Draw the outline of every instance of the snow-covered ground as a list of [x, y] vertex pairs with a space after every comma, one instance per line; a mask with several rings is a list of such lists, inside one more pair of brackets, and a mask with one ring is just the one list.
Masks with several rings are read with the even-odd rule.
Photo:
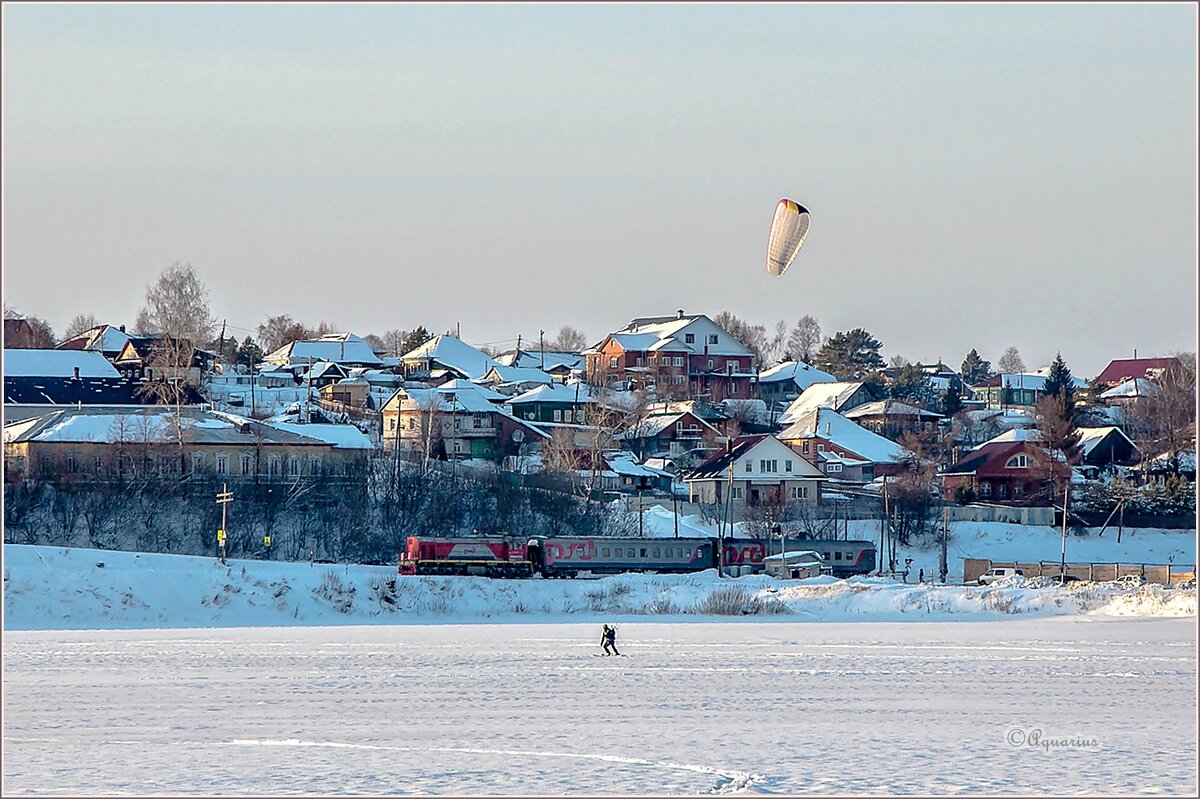
[[4, 638], [4, 794], [402, 794], [565, 795], [750, 793], [797, 794], [1196, 794], [1196, 640], [1194, 619], [1116, 619], [1092, 616], [947, 623], [830, 624], [626, 621], [618, 628], [622, 658], [598, 657], [599, 624], [483, 624], [181, 630], [6, 632]]
[[1197, 591], [1148, 586], [1135, 590], [1104, 584], [1041, 588], [1010, 584], [988, 587], [901, 583], [879, 578], [779, 580], [762, 575], [720, 579], [713, 570], [689, 575], [625, 574], [594, 580], [496, 580], [480, 577], [399, 576], [394, 566], [361, 566], [233, 560], [222, 566], [215, 558], [16, 545], [4, 545], [4, 624], [5, 630], [272, 626], [435, 623], [493, 620], [519, 622], [569, 621], [578, 619], [668, 617], [681, 620], [755, 612], [755, 618], [779, 619], [772, 611], [797, 621], [919, 619], [947, 620], [1029, 615], [1097, 614], [1112, 615], [1195, 616]]

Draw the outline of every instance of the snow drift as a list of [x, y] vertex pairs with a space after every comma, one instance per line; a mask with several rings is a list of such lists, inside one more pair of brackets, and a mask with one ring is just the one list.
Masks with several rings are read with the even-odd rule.
[[806, 621], [971, 619], [1033, 614], [1056, 615], [1093, 613], [1126, 616], [1191, 616], [1196, 614], [1196, 591], [1147, 586], [1133, 591], [1108, 584], [1082, 584], [1065, 588], [1030, 588], [1020, 581], [991, 587], [913, 585], [875, 578], [784, 580], [763, 576], [719, 579], [714, 571], [690, 575], [624, 574], [593, 580], [495, 580], [477, 577], [404, 577], [392, 567], [231, 560], [224, 566], [214, 558], [16, 545], [4, 546], [4, 628], [9, 630], [272, 626], [473, 622], [484, 620], [528, 621], [658, 616], [680, 621], [718, 616]]

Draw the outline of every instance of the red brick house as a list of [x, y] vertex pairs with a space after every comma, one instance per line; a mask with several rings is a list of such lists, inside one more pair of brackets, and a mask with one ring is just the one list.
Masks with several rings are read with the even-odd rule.
[[636, 318], [622, 330], [609, 334], [598, 344], [584, 351], [588, 382], [594, 385], [613, 385], [626, 382], [630, 388], [654, 388], [659, 398], [703, 400], [716, 403], [727, 398], [742, 399], [754, 398], [757, 390], [753, 352], [705, 315], [687, 315], [681, 310], [674, 316]]
[[1054, 483], [1066, 479], [1070, 468], [1060, 460], [1052, 459], [1047, 450], [1036, 442], [1024, 441], [1003, 441], [984, 444], [964, 457], [942, 474], [944, 498], [952, 500], [960, 497], [960, 490], [969, 490], [977, 500], [1001, 504], [1049, 506], [1056, 502]]

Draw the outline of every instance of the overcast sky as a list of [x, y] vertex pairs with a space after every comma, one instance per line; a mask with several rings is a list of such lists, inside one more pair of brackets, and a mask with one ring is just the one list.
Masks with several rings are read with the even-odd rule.
[[[113, 324], [133, 322], [148, 283], [175, 260], [193, 262], [210, 289], [213, 311], [239, 338], [270, 314], [288, 313], [309, 325], [325, 319], [364, 335], [423, 324], [438, 333], [460, 323], [464, 340], [504, 345], [573, 324], [593, 341], [638, 315], [729, 310], [764, 325], [812, 313], [827, 333], [862, 326], [884, 341], [884, 354], [958, 363], [972, 346], [994, 362], [1012, 344], [1033, 369], [1061, 351], [1076, 374], [1094, 375], [1112, 358], [1195, 349], [1197, 236], [1197, 8], [1184, 5], [559, 6], [3, 6], [4, 300], [61, 328], [81, 311]], [[777, 279], [766, 274], [763, 254], [774, 204], [790, 196], [813, 212], [809, 238], [789, 273]]]

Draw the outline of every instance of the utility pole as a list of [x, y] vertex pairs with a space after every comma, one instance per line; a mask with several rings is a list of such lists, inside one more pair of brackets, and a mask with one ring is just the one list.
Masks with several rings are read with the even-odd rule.
[[251, 348], [250, 353], [250, 359], [249, 370], [251, 390], [252, 406], [251, 417], [255, 418], [255, 384], [256, 380], [255, 369], [255, 359], [253, 350]]
[[544, 346], [544, 330], [539, 330], [539, 340], [540, 356], [541, 360], [540, 363], [540, 367], [543, 371], [545, 368], [545, 364], [544, 357], [545, 353]]
[[883, 524], [881, 532], [880, 568], [882, 572], [883, 561], [887, 553], [887, 546], [891, 539], [889, 527], [889, 523], [890, 515], [889, 510], [887, 477], [885, 474], [883, 488]]
[[226, 520], [227, 505], [233, 501], [233, 494], [227, 488], [227, 484], [223, 482], [223, 490], [216, 495], [216, 503], [221, 506], [222, 514], [222, 518], [221, 527], [218, 531], [217, 537], [220, 550], [220, 561], [223, 566], [226, 562], [227, 543]]
[[947, 579], [948, 571], [947, 542], [948, 544], [948, 507], [943, 507], [943, 531], [941, 546], [940, 569], [940, 579], [941, 583], [945, 584]]
[[306, 378], [305, 417], [301, 422], [308, 423], [310, 419], [311, 410], [312, 368], [312, 357], [308, 356], [308, 368]]
[[1070, 485], [1069, 476], [1067, 482], [1064, 488], [1064, 498], [1062, 528], [1062, 544], [1061, 567], [1061, 577], [1065, 578], [1066, 570], [1065, 550], [1066, 544], [1067, 522], [1067, 510]]
[[644, 537], [644, 526], [643, 522], [644, 518], [644, 512], [642, 488], [639, 486], [637, 492], [639, 507], [639, 538]]

